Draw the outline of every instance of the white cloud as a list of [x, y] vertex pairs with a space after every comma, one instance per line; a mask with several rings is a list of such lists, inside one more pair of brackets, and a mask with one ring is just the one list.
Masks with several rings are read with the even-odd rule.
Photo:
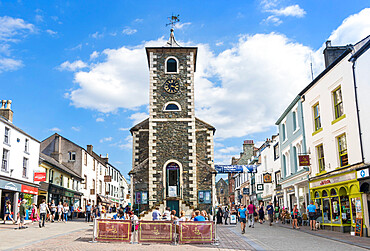
[[[230, 48], [225, 50], [218, 54], [214, 53], [207, 44], [198, 44], [197, 69], [195, 76], [195, 99], [197, 117], [215, 126], [217, 130], [215, 136], [221, 139], [226, 138], [239, 137], [269, 130], [273, 127], [276, 120], [291, 101], [311, 80], [310, 73], [310, 59], [312, 54], [314, 72], [318, 73], [322, 70], [323, 60], [321, 47], [317, 52], [298, 42], [292, 40], [282, 34], [271, 33], [265, 34], [244, 35]], [[77, 88], [69, 92], [68, 96], [74, 106], [97, 110], [104, 113], [113, 112], [120, 108], [135, 110], [137, 112], [130, 116], [134, 124], [140, 122], [148, 116], [143, 110], [148, 103], [148, 86], [149, 78], [145, 46], [161, 46], [166, 42], [162, 39], [151, 41], [133, 48], [106, 49], [101, 53], [107, 56], [103, 62], [92, 65], [88, 71], [74, 73], [74, 81], [78, 84]], [[346, 32], [353, 28], [360, 34], [369, 33], [369, 21], [365, 20], [369, 10], [365, 10], [357, 15], [351, 16], [337, 29], [332, 34], [333, 41], [345, 41]]]
[[268, 9], [275, 8], [277, 6], [278, 2], [278, 0], [262, 0], [261, 3], [261, 4], [264, 9]]
[[370, 35], [370, 8], [365, 8], [360, 12], [356, 14], [352, 15], [345, 19], [339, 27], [330, 34], [329, 40], [332, 40], [332, 45], [341, 45], [354, 44], [357, 42]]
[[140, 23], [144, 21], [143, 19], [138, 18], [133, 21], [136, 23]]
[[90, 35], [91, 37], [96, 39], [104, 37], [104, 34], [100, 33], [98, 31]]
[[77, 132], [78, 132], [82, 129], [79, 127], [78, 127], [72, 126], [71, 129]]
[[280, 25], [282, 22], [283, 21], [279, 18], [273, 15], [270, 16], [263, 20], [264, 23], [269, 24], [271, 23], [276, 26]]
[[280, 16], [291, 16], [300, 18], [305, 16], [306, 12], [305, 10], [301, 8], [298, 4], [294, 5], [293, 5], [278, 9], [271, 9], [266, 11], [275, 14], [273, 15]]
[[96, 51], [95, 51], [91, 54], [90, 55], [90, 60], [92, 60], [96, 59], [99, 55], [100, 54]]
[[129, 128], [120, 128], [117, 130], [122, 131], [129, 131], [131, 129]]
[[216, 46], [221, 46], [225, 43], [222, 41], [218, 42], [217, 41]]
[[38, 22], [39, 23], [44, 21], [44, 19], [42, 15], [36, 15], [35, 18], [36, 22]]
[[88, 67], [88, 65], [82, 61], [80, 60], [79, 60], [72, 62], [72, 63], [68, 61], [63, 62], [58, 68], [58, 69], [62, 71], [63, 70], [74, 71], [82, 69]]
[[0, 17], [0, 40], [7, 41], [13, 41], [13, 42], [17, 41], [16, 36], [21, 35], [25, 35], [29, 33], [29, 32], [33, 32], [35, 29], [34, 25], [26, 22], [22, 19], [18, 18], [14, 18], [7, 16], [2, 16], [4, 17]]
[[131, 35], [137, 32], [137, 30], [129, 27], [125, 27], [122, 31], [123, 34], [127, 35]]
[[130, 135], [126, 137], [124, 141], [125, 142], [120, 142], [118, 145], [119, 148], [123, 150], [131, 150], [132, 148], [132, 136]]
[[49, 35], [53, 36], [57, 34], [57, 32], [50, 29], [47, 29], [46, 31]]
[[105, 121], [104, 118], [98, 117], [96, 120], [96, 122], [104, 122]]
[[223, 148], [218, 150], [219, 153], [231, 153], [231, 152], [233, 153], [238, 152], [240, 151], [240, 147], [239, 147], [231, 146], [233, 147], [229, 147]]
[[186, 27], [191, 25], [191, 22], [187, 22], [183, 23], [176, 23], [174, 27], [175, 29], [179, 30], [185, 28], [186, 28]]
[[141, 112], [137, 112], [139, 113], [135, 113], [130, 116], [130, 119], [134, 121], [133, 122], [134, 125], [141, 122], [147, 118], [148, 118], [149, 115], [147, 113]]
[[0, 57], [0, 73], [7, 71], [13, 71], [18, 69], [22, 67], [23, 65], [23, 64], [21, 60], [17, 60], [9, 58], [4, 58]]
[[98, 142], [102, 143], [106, 142], [110, 142], [114, 139], [111, 137], [106, 137], [102, 139]]
[[60, 129], [56, 127], [49, 129], [49, 131], [56, 132], [61, 132], [61, 129]]

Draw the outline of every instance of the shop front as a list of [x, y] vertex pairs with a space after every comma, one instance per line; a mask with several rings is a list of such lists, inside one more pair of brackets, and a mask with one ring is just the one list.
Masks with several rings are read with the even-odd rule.
[[363, 219], [363, 212], [362, 197], [359, 188], [359, 182], [357, 181], [355, 169], [346, 172], [309, 181], [312, 201], [313, 199], [318, 209], [317, 214], [317, 221], [326, 229], [330, 229], [334, 231], [347, 232], [354, 232], [356, 219]]
[[306, 169], [302, 169], [294, 175], [282, 181], [281, 180], [281, 185], [285, 194], [284, 202], [284, 206], [291, 211], [296, 203], [301, 214], [306, 213], [306, 208], [309, 202], [308, 173]]
[[283, 208], [284, 204], [284, 199], [283, 197], [284, 193], [282, 189], [278, 190], [277, 190], [274, 197], [274, 206], [278, 206], [279, 208]]
[[[363, 209], [363, 213], [364, 217], [363, 221], [366, 226], [365, 230], [369, 230], [370, 228], [370, 176], [370, 165], [365, 165], [367, 166], [360, 167], [356, 169], [357, 173], [357, 178], [359, 182], [360, 190], [361, 195], [362, 193]], [[365, 231], [367, 232], [364, 232], [364, 236], [370, 236], [370, 235], [369, 231]]]

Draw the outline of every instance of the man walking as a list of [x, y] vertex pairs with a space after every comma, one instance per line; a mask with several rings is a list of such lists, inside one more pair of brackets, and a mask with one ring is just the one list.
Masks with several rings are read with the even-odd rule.
[[270, 226], [272, 226], [273, 218], [273, 209], [272, 202], [270, 202], [268, 206], [267, 205], [266, 210], [268, 215], [268, 219], [270, 222]]
[[246, 213], [247, 209], [243, 206], [245, 205], [241, 205], [241, 206], [238, 210], [238, 214], [241, 224], [241, 226], [242, 234], [246, 233], [245, 232], [246, 217]]
[[255, 205], [251, 202], [253, 201], [251, 201], [247, 208], [248, 210], [248, 221], [249, 227], [253, 226], [251, 227], [254, 228], [254, 213], [256, 212], [256, 208]]
[[159, 207], [156, 207], [154, 211], [152, 213], [152, 217], [153, 221], [158, 220], [160, 220], [160, 217], [161, 215], [159, 211]]
[[42, 228], [40, 227], [45, 227], [45, 221], [47, 212], [48, 210], [50, 214], [50, 212], [48, 208], [46, 202], [45, 204], [45, 199], [42, 199], [42, 204], [39, 205], [40, 218], [39, 223], [39, 227]]
[[26, 199], [23, 199], [21, 202], [19, 209], [19, 214], [20, 220], [19, 225], [19, 229], [21, 229], [28, 228], [24, 226], [24, 222], [26, 214], [26, 209], [25, 202], [26, 204]]
[[86, 216], [86, 217], [85, 221], [90, 222], [91, 214], [91, 208], [92, 210], [90, 203], [88, 203], [85, 208]]
[[307, 208], [308, 213], [309, 217], [310, 224], [311, 230], [315, 231], [317, 230], [316, 227], [316, 206], [315, 206], [313, 201], [311, 199], [310, 204]]
[[51, 215], [51, 222], [53, 223], [55, 219], [56, 209], [55, 201], [53, 199], [50, 207]]

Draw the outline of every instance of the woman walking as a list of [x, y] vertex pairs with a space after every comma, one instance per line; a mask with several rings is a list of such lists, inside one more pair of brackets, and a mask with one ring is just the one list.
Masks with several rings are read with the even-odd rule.
[[68, 203], [64, 203], [63, 209], [63, 213], [64, 217], [63, 216], [64, 220], [62, 220], [66, 223], [68, 220], [68, 216], [69, 208]]
[[292, 211], [293, 226], [293, 230], [295, 227], [296, 229], [300, 229], [297, 224], [298, 222], [298, 210], [297, 205], [295, 202], [294, 207]]
[[259, 223], [262, 224], [263, 224], [264, 220], [264, 217], [265, 215], [263, 203], [261, 201], [260, 205], [258, 213], [259, 213]]
[[30, 219], [31, 217], [32, 225], [35, 221], [39, 221], [39, 216], [37, 211], [37, 207], [36, 207], [35, 203], [32, 203], [32, 208], [31, 215]]
[[63, 207], [62, 202], [59, 202], [59, 205], [57, 206], [58, 216], [58, 222], [63, 221], [62, 216], [63, 218]]
[[13, 224], [17, 224], [16, 223], [12, 217], [11, 218], [12, 213], [11, 208], [11, 203], [9, 200], [7, 201], [6, 202], [4, 217], [4, 221], [3, 223], [4, 225], [7, 218], [8, 217], [12, 220]]

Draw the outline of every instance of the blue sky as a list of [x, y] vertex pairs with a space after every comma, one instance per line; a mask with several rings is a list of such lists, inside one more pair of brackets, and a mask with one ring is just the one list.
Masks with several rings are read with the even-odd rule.
[[91, 143], [98, 154], [109, 154], [110, 162], [122, 171], [125, 177], [131, 168], [131, 138], [128, 129], [147, 116], [148, 94], [148, 74], [144, 49], [145, 45], [163, 45], [169, 34], [169, 28], [165, 26], [171, 13], [180, 14], [181, 21], [175, 29], [175, 36], [181, 45], [199, 46], [196, 83], [196, 116], [214, 125], [217, 130], [215, 141], [215, 163], [229, 163], [231, 156], [238, 156], [244, 139], [252, 139], [259, 144], [276, 132], [275, 121], [294, 97], [310, 80], [310, 62], [312, 61], [315, 76], [323, 69], [322, 49], [325, 41], [330, 38], [335, 46], [356, 42], [370, 34], [370, 13], [368, 1], [312, 1], [271, 0], [255, 1], [215, 1], [124, 1], [0, 1], [0, 98], [13, 100], [14, 124], [21, 128], [41, 141], [56, 132], [84, 147]]

